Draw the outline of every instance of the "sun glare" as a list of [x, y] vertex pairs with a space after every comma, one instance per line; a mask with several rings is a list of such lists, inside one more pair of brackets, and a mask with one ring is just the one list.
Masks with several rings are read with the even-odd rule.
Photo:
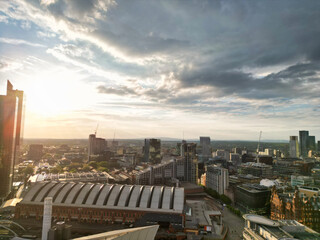
[[81, 77], [83, 77], [78, 74], [73, 72], [56, 72], [49, 75], [47, 74], [41, 74], [37, 75], [33, 82], [34, 84], [26, 86], [25, 91], [26, 95], [27, 109], [28, 112], [37, 114], [49, 117], [52, 116], [57, 116], [66, 112], [78, 109], [88, 104], [89, 94], [89, 90], [85, 83], [81, 83]]

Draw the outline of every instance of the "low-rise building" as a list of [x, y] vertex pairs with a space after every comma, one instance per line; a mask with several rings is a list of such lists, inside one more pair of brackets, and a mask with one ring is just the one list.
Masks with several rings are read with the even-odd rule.
[[291, 175], [291, 186], [308, 186], [313, 184], [314, 182], [312, 177], [308, 176], [295, 175]]
[[245, 175], [250, 174], [257, 177], [271, 177], [272, 175], [272, 166], [267, 165], [263, 163], [248, 162], [240, 165], [239, 172], [240, 174], [244, 174]]
[[52, 182], [39, 182], [28, 188], [22, 200], [15, 206], [15, 218], [33, 218], [40, 220], [43, 216], [43, 206], [45, 197], [52, 197], [52, 217], [57, 221], [74, 221], [96, 223], [120, 223], [151, 224], [164, 224], [177, 226], [182, 229], [184, 225], [184, 204], [185, 200], [183, 188], [175, 187], [154, 186], [128, 185], [92, 183]]
[[246, 214], [243, 216], [245, 220], [245, 225], [243, 233], [243, 238], [246, 240], [270, 240], [268, 239], [277, 240], [293, 240], [297, 239], [304, 240], [309, 240], [314, 239], [312, 240], [320, 239], [320, 234], [300, 223], [296, 221], [292, 220], [276, 220], [278, 221], [271, 220], [265, 217], [253, 214]]

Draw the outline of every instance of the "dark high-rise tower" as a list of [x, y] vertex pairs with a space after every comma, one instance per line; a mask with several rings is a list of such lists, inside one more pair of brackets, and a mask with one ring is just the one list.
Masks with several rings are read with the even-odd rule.
[[10, 193], [12, 186], [14, 165], [16, 160], [17, 151], [19, 151], [21, 130], [22, 126], [21, 122], [22, 118], [23, 98], [23, 91], [13, 90], [13, 87], [9, 80], [7, 82], [7, 95], [0, 95], [0, 199], [4, 198]]
[[307, 131], [301, 130], [303, 131], [299, 131], [300, 148], [300, 152], [301, 156], [306, 157], [308, 154], [308, 143], [309, 131]]
[[202, 156], [207, 157], [211, 157], [211, 145], [210, 147], [211, 142], [210, 137], [200, 137], [200, 143]]
[[308, 151], [311, 150], [315, 151], [316, 149], [316, 143], [315, 136], [309, 136], [308, 138], [307, 147]]

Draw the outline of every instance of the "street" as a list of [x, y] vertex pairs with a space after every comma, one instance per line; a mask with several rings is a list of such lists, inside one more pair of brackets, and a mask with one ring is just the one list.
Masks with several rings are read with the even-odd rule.
[[244, 219], [234, 214], [226, 207], [222, 210], [222, 206], [221, 205], [217, 200], [210, 197], [205, 197], [205, 200], [210, 207], [215, 210], [219, 210], [222, 212], [223, 218], [223, 223], [227, 228], [228, 226], [229, 231], [227, 235], [227, 240], [237, 240], [242, 239], [242, 234], [244, 226]]

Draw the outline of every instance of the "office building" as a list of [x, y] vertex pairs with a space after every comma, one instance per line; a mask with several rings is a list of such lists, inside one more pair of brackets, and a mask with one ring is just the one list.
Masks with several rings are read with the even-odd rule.
[[37, 161], [41, 160], [41, 159], [43, 155], [43, 145], [39, 144], [31, 144], [29, 147], [28, 155], [28, 159], [30, 160], [34, 160]]
[[317, 151], [320, 152], [320, 141], [318, 141], [317, 144]]
[[232, 153], [233, 153], [237, 154], [242, 155], [242, 151], [243, 151], [241, 148], [237, 147], [233, 148], [232, 149]]
[[241, 164], [241, 159], [239, 154], [237, 153], [230, 153], [230, 161], [236, 166], [240, 164]]
[[226, 161], [230, 161], [230, 152], [225, 150], [218, 149], [215, 154], [215, 156], [226, 160]]
[[277, 221], [271, 220], [263, 216], [252, 214], [246, 214], [242, 217], [245, 219], [245, 225], [243, 233], [243, 239], [248, 240], [298, 240], [296, 239], [305, 240], [313, 240], [320, 239], [320, 234], [317, 232], [296, 221], [292, 220], [286, 220], [282, 219]]
[[155, 164], [160, 163], [161, 161], [161, 140], [159, 139], [145, 139], [144, 148], [144, 160], [145, 162], [149, 162]]
[[97, 139], [96, 134], [90, 134], [89, 137], [88, 155], [90, 157], [92, 155], [98, 155], [103, 154], [106, 149], [107, 143], [105, 139], [103, 138], [98, 138]]
[[22, 118], [23, 98], [23, 91], [13, 90], [13, 87], [9, 80], [7, 83], [7, 95], [0, 95], [0, 201], [4, 198], [10, 193], [12, 186], [14, 165], [17, 161], [17, 152], [19, 151], [20, 143], [20, 137], [22, 124], [21, 123]]
[[280, 189], [278, 191], [274, 186], [271, 193], [270, 204], [270, 212], [271, 210], [270, 218], [274, 220], [288, 219], [289, 220], [295, 220], [311, 228], [316, 231], [320, 231], [320, 215], [319, 210], [320, 202], [319, 189], [309, 188], [305, 187], [297, 189], [293, 192], [286, 192]]
[[251, 184], [249, 183], [246, 184], [238, 185], [235, 190], [235, 203], [238, 208], [243, 212], [249, 213], [266, 214], [267, 210], [267, 206], [266, 205], [270, 200], [270, 189], [264, 186], [254, 183]]
[[209, 165], [208, 167], [207, 165], [206, 176], [206, 182], [205, 186], [214, 190], [220, 194], [225, 194], [226, 189], [228, 189], [229, 185], [229, 177], [228, 170], [219, 166], [213, 165]]
[[200, 141], [201, 153], [203, 158], [207, 158], [211, 157], [211, 142], [210, 137], [200, 137]]
[[273, 175], [272, 172], [272, 166], [268, 165], [264, 163], [246, 162], [248, 163], [242, 163], [239, 168], [239, 170], [238, 170], [240, 174], [244, 174], [245, 175], [250, 174], [257, 177], [270, 177]]
[[309, 131], [302, 130], [300, 131], [299, 131], [300, 147], [300, 153], [302, 157], [307, 157], [308, 153], [308, 145]]
[[198, 174], [198, 162], [197, 158], [196, 151], [197, 144], [193, 143], [187, 143], [185, 142], [181, 144], [182, 151], [184, 155], [182, 156], [184, 160], [184, 175], [185, 173], [184, 181], [186, 181], [197, 184]]
[[299, 186], [308, 186], [313, 184], [314, 182], [313, 177], [309, 176], [293, 175], [291, 175], [291, 185], [292, 187]]
[[296, 158], [300, 157], [299, 148], [298, 136], [290, 136], [289, 147], [289, 151], [290, 157]]
[[308, 152], [309, 150], [316, 151], [316, 143], [315, 136], [309, 136], [308, 139]]
[[311, 171], [311, 170], [314, 166], [314, 162], [312, 162], [302, 161], [301, 159], [291, 158], [282, 158], [274, 161], [273, 168], [274, 175], [279, 175], [285, 177], [287, 177], [293, 175], [310, 175]]

